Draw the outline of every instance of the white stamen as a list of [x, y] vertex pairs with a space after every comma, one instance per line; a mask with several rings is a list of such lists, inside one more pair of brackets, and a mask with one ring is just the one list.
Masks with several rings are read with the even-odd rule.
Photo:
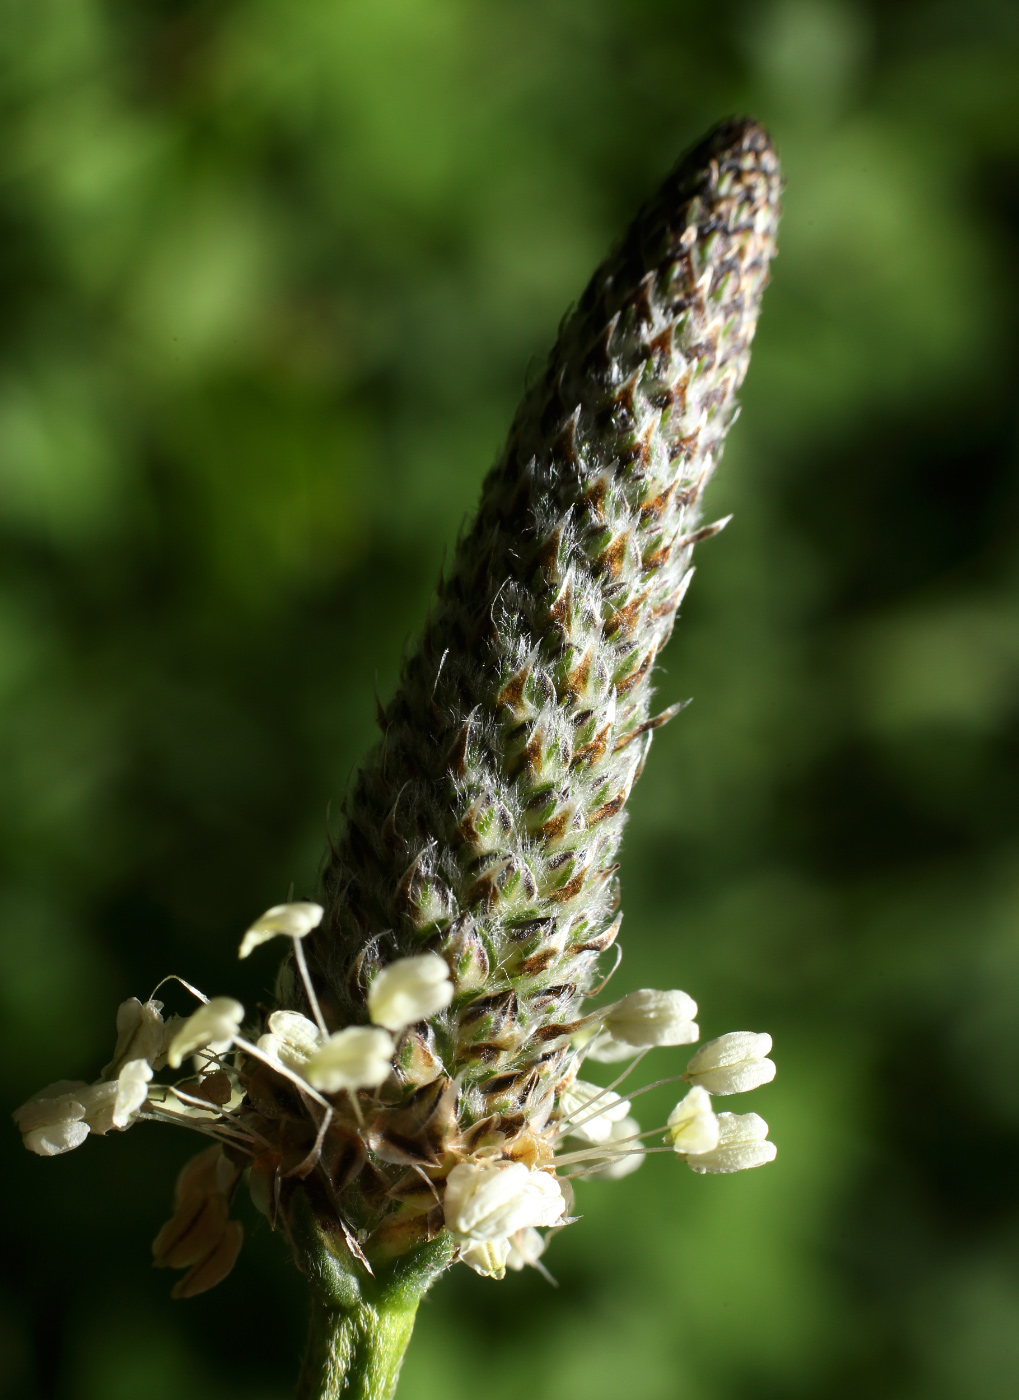
[[117, 1090], [112, 1113], [112, 1126], [121, 1129], [127, 1128], [146, 1100], [149, 1083], [152, 1078], [152, 1067], [146, 1059], [135, 1059], [127, 1062], [120, 1071], [117, 1082]]
[[59, 1081], [48, 1086], [16, 1110], [12, 1116], [23, 1137], [24, 1147], [40, 1156], [60, 1155], [81, 1145], [91, 1130], [85, 1120], [86, 1110], [80, 1095], [90, 1087], [82, 1081]]
[[511, 1249], [510, 1240], [503, 1238], [493, 1240], [479, 1241], [473, 1240], [462, 1243], [459, 1250], [460, 1261], [466, 1264], [481, 1276], [490, 1277], [500, 1280], [504, 1277]]
[[727, 1095], [749, 1091], [771, 1081], [777, 1072], [774, 1062], [767, 1057], [772, 1047], [772, 1039], [767, 1033], [732, 1032], [707, 1043], [696, 1052], [689, 1062], [684, 1078], [712, 1094]]
[[234, 1041], [244, 1015], [244, 1007], [237, 1001], [228, 997], [216, 997], [193, 1013], [176, 1032], [167, 1048], [167, 1062], [173, 1068], [179, 1068], [184, 1058], [195, 1051], [205, 1048], [215, 1042]]
[[308, 1001], [317, 1025], [323, 1037], [328, 1036], [328, 1029], [324, 1020], [314, 986], [308, 968], [300, 938], [295, 936], [293, 940], [296, 961]]
[[162, 1056], [164, 1033], [161, 1003], [151, 1000], [143, 1004], [136, 998], [132, 997], [121, 1003], [116, 1014], [117, 1040], [111, 1061], [102, 1070], [103, 1077], [107, 1079], [116, 1078], [129, 1060], [144, 1059], [153, 1067]]
[[628, 994], [601, 1015], [602, 1029], [587, 1048], [587, 1055], [595, 1061], [609, 1063], [622, 1060], [637, 1054], [641, 1048], [695, 1043], [700, 1035], [695, 1020], [698, 1005], [684, 992], [676, 990], [641, 989]]
[[268, 1055], [300, 1074], [326, 1038], [315, 1024], [301, 1013], [290, 1011], [278, 1011], [271, 1014], [268, 1020], [269, 1031], [258, 1039], [257, 1046]]
[[453, 988], [446, 962], [437, 954], [432, 953], [398, 959], [383, 970], [374, 978], [368, 993], [368, 1008], [371, 1021], [394, 1032], [402, 1031], [405, 1027], [445, 1009], [453, 998]]
[[324, 915], [324, 907], [311, 901], [300, 901], [273, 906], [253, 923], [245, 933], [238, 954], [241, 959], [247, 958], [255, 948], [277, 936], [288, 936], [296, 940], [303, 938], [320, 924]]
[[505, 1266], [514, 1271], [521, 1271], [526, 1267], [539, 1267], [539, 1261], [547, 1246], [546, 1238], [534, 1227], [527, 1227], [516, 1232], [509, 1240], [510, 1247]]
[[706, 1153], [717, 1147], [719, 1140], [719, 1129], [718, 1118], [711, 1107], [710, 1095], [703, 1087], [694, 1086], [674, 1108], [668, 1119], [668, 1135], [677, 1154]]
[[308, 1083], [327, 1093], [377, 1087], [385, 1081], [392, 1069], [391, 1059], [395, 1048], [391, 1035], [382, 1028], [357, 1026], [346, 1028], [330, 1036], [308, 1061], [304, 1071]]
[[565, 1214], [565, 1202], [558, 1181], [547, 1172], [529, 1169], [521, 1162], [499, 1162], [489, 1165], [461, 1162], [448, 1175], [443, 1203], [447, 1226], [458, 1239], [487, 1241], [505, 1237], [529, 1226], [551, 1226], [560, 1222]]
[[719, 1133], [718, 1145], [712, 1150], [705, 1153], [687, 1156], [687, 1164], [696, 1173], [727, 1173], [754, 1168], [774, 1160], [777, 1150], [773, 1143], [766, 1141], [768, 1126], [764, 1119], [754, 1113], [739, 1115], [725, 1112], [718, 1115]]
[[[638, 1169], [643, 1163], [646, 1152], [639, 1146], [640, 1126], [636, 1119], [627, 1116], [612, 1125], [612, 1133], [604, 1145], [604, 1160], [602, 1165], [588, 1174], [595, 1180], [615, 1180], [622, 1179]], [[613, 1153], [614, 1145], [617, 1150]]]
[[559, 1102], [563, 1120], [560, 1131], [593, 1144], [607, 1142], [613, 1133], [613, 1124], [626, 1117], [631, 1104], [611, 1090], [577, 1079], [561, 1094]]

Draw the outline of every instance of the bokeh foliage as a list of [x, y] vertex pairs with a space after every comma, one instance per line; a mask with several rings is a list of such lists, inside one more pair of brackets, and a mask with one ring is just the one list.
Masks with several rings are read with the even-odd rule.
[[[708, 507], [737, 518], [709, 545], [658, 682], [663, 703], [694, 694], [696, 703], [657, 738], [624, 847], [625, 958], [615, 986], [681, 985], [700, 1000], [707, 1035], [742, 1025], [775, 1033], [779, 1080], [753, 1098], [781, 1148], [776, 1165], [743, 1178], [698, 1178], [660, 1157], [623, 1183], [582, 1187], [582, 1220], [549, 1251], [559, 1292], [532, 1275], [494, 1284], [457, 1269], [424, 1307], [401, 1387], [406, 1400], [495, 1399], [768, 1400], [1007, 1400], [1019, 1369], [1019, 551], [1015, 382], [1019, 373], [1019, 8], [1005, 1], [782, 0], [713, 7], [663, 0], [1, 0], [0, 27], [0, 1077], [10, 1107], [52, 1078], [94, 1075], [110, 1051], [114, 1006], [172, 970], [255, 1004], [271, 982], [270, 956], [234, 963], [237, 933], [269, 902], [314, 890], [327, 825], [372, 734], [373, 688], [386, 695], [444, 556], [498, 447], [525, 375], [605, 248], [684, 145], [723, 114], [750, 110], [774, 130], [790, 182], [780, 255], [736, 429]], [[303, 1325], [302, 1283], [255, 1218], [235, 1275], [202, 1301], [171, 1305], [147, 1252], [190, 1142], [145, 1125], [50, 1163], [31, 1158], [6, 1134], [0, 1394], [66, 1400], [268, 1400], [288, 1394]]]

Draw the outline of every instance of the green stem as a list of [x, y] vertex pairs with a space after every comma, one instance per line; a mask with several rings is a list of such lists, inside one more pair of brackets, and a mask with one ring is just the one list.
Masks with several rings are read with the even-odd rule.
[[312, 1307], [306, 1352], [298, 1383], [296, 1400], [392, 1400], [421, 1297], [452, 1261], [455, 1246], [448, 1232], [381, 1265], [371, 1274], [353, 1259], [334, 1236], [328, 1236], [319, 1229], [307, 1200], [300, 1194], [293, 1200], [290, 1217], [291, 1234], [311, 1286]]
[[363, 1301], [352, 1308], [334, 1308], [317, 1295], [313, 1299], [307, 1349], [298, 1384], [297, 1400], [354, 1400], [390, 1400], [395, 1391], [400, 1369], [412, 1332], [420, 1295], [408, 1299], [402, 1294], [375, 1302]]

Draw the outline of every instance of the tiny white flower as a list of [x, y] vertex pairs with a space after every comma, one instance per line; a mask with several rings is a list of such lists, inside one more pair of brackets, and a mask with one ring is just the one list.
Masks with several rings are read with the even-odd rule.
[[777, 1072], [774, 1062], [767, 1057], [772, 1047], [772, 1039], [767, 1033], [732, 1032], [706, 1043], [691, 1058], [684, 1076], [691, 1083], [702, 1087], [712, 1094], [725, 1095], [749, 1091], [771, 1081]]
[[509, 1239], [497, 1239], [486, 1241], [468, 1241], [460, 1245], [459, 1259], [480, 1275], [497, 1279], [504, 1278], [511, 1247]]
[[244, 1008], [238, 1001], [227, 997], [215, 997], [202, 1006], [179, 1026], [170, 1041], [167, 1051], [167, 1062], [174, 1069], [179, 1068], [184, 1058], [195, 1051], [209, 1047], [214, 1042], [232, 1042], [239, 1028], [244, 1015]]
[[513, 1234], [509, 1240], [509, 1250], [506, 1260], [506, 1267], [515, 1271], [521, 1271], [526, 1267], [536, 1267], [547, 1246], [547, 1241], [539, 1231], [532, 1227], [527, 1227]]
[[80, 1095], [90, 1087], [82, 1081], [59, 1081], [46, 1087], [15, 1111], [12, 1116], [23, 1137], [24, 1147], [36, 1154], [42, 1156], [60, 1155], [81, 1145], [91, 1130], [85, 1120], [86, 1110]]
[[[639, 1139], [640, 1126], [637, 1120], [630, 1116], [613, 1123], [610, 1137], [604, 1144], [606, 1153], [604, 1164], [596, 1170], [589, 1173], [591, 1180], [619, 1180], [633, 1173], [644, 1163], [645, 1155]], [[614, 1155], [612, 1150], [614, 1144], [618, 1144], [618, 1149]]]
[[573, 1120], [566, 1123], [565, 1132], [585, 1142], [596, 1145], [606, 1142], [612, 1137], [613, 1125], [627, 1116], [631, 1104], [614, 1092], [582, 1080], [575, 1080], [560, 1096], [559, 1102], [563, 1120]]
[[585, 1058], [596, 1062], [609, 1064], [632, 1058], [639, 1054], [642, 1048], [616, 1040], [608, 1031], [599, 1031], [588, 1042], [585, 1051]]
[[705, 1153], [687, 1156], [687, 1164], [696, 1173], [727, 1173], [754, 1168], [774, 1160], [778, 1151], [774, 1144], [766, 1140], [769, 1125], [759, 1115], [752, 1113], [739, 1115], [724, 1112], [718, 1115], [719, 1139], [716, 1148]]
[[150, 1000], [143, 1004], [138, 998], [132, 997], [121, 1003], [116, 1014], [117, 1039], [111, 1062], [102, 1069], [103, 1079], [115, 1079], [128, 1061], [141, 1058], [153, 1065], [162, 1056], [164, 1040], [164, 1024], [162, 1016], [162, 1003]]
[[396, 1032], [445, 1008], [453, 998], [453, 988], [446, 962], [438, 954], [431, 953], [399, 959], [382, 970], [374, 979], [368, 993], [368, 1008], [371, 1022]]
[[667, 1120], [669, 1137], [676, 1152], [682, 1154], [706, 1153], [717, 1147], [719, 1140], [719, 1121], [711, 1106], [710, 1096], [704, 1088], [695, 1085], [675, 1107]]
[[677, 990], [640, 989], [629, 994], [607, 1009], [602, 1021], [602, 1031], [592, 1042], [588, 1052], [589, 1057], [599, 1062], [609, 1063], [632, 1057], [645, 1048], [695, 1043], [700, 1034], [695, 1019], [698, 1004], [684, 992]]
[[322, 1043], [303, 1068], [303, 1075], [312, 1086], [327, 1093], [377, 1087], [387, 1078], [392, 1068], [391, 1060], [395, 1047], [392, 1037], [386, 1030], [376, 1027], [355, 1026], [346, 1028], [334, 1034]]
[[161, 1052], [153, 1068], [161, 1068], [166, 1064], [170, 1048], [177, 1034], [186, 1023], [188, 1018], [177, 1014], [173, 1014], [164, 1021], [162, 1047]]
[[275, 1061], [296, 1072], [303, 1072], [311, 1058], [323, 1043], [323, 1037], [316, 1024], [301, 1013], [289, 1011], [278, 1011], [271, 1014], [268, 1020], [269, 1031], [258, 1039], [258, 1048]]
[[529, 1226], [551, 1226], [560, 1222], [565, 1212], [565, 1203], [559, 1182], [547, 1172], [529, 1169], [521, 1162], [500, 1162], [489, 1165], [462, 1163], [454, 1167], [448, 1175], [443, 1203], [447, 1226], [458, 1239], [486, 1241], [503, 1238]]
[[120, 1129], [127, 1128], [145, 1101], [153, 1072], [150, 1064], [144, 1059], [135, 1059], [126, 1063], [121, 1070], [117, 1082], [117, 1089], [112, 1117], [113, 1126]]
[[153, 1072], [148, 1060], [136, 1059], [125, 1064], [116, 1078], [100, 1080], [79, 1090], [77, 1096], [85, 1111], [83, 1121], [94, 1135], [102, 1136], [114, 1129], [123, 1130], [130, 1126], [145, 1101]]
[[27, 1149], [41, 1156], [49, 1156], [60, 1155], [81, 1145], [89, 1134], [89, 1126], [82, 1121], [69, 1120], [48, 1125], [27, 1131], [23, 1135], [23, 1143]]
[[117, 1078], [110, 1080], [101, 1080], [88, 1086], [81, 1091], [79, 1097], [85, 1111], [85, 1121], [93, 1134], [102, 1136], [118, 1125], [114, 1121], [119, 1086]]
[[310, 901], [298, 901], [272, 907], [256, 920], [245, 933], [239, 949], [239, 957], [243, 959], [264, 942], [281, 935], [296, 938], [303, 938], [320, 924], [324, 914], [323, 906]]

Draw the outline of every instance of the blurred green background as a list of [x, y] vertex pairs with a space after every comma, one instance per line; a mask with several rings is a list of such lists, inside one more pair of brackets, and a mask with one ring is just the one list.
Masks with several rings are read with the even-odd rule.
[[[775, 1033], [778, 1081], [738, 1105], [765, 1113], [780, 1151], [776, 1165], [740, 1178], [699, 1178], [662, 1156], [622, 1183], [581, 1186], [581, 1221], [550, 1248], [558, 1292], [532, 1273], [497, 1284], [456, 1269], [424, 1305], [401, 1385], [403, 1400], [615, 1400], [1011, 1399], [1019, 1372], [1019, 587], [1016, 382], [1019, 369], [1019, 9], [1015, 4], [805, 0], [708, 6], [664, 0], [1, 0], [0, 62], [0, 1077], [9, 1108], [55, 1077], [92, 1077], [111, 1051], [115, 1005], [172, 970], [254, 1005], [271, 980], [271, 957], [234, 962], [238, 932], [267, 904], [314, 888], [327, 822], [372, 736], [373, 686], [386, 697], [447, 550], [499, 445], [525, 376], [610, 242], [687, 142], [728, 112], [751, 111], [774, 130], [789, 178], [782, 242], [743, 404], [708, 510], [736, 515], [726, 535], [698, 551], [699, 573], [658, 681], [663, 703], [694, 695], [692, 708], [660, 735], [636, 797], [623, 860], [626, 955], [614, 988], [681, 985], [700, 1001], [707, 1036], [741, 1026]], [[0, 1395], [63, 1400], [281, 1400], [290, 1393], [304, 1324], [302, 1283], [257, 1217], [231, 1279], [196, 1302], [171, 1304], [148, 1252], [191, 1140], [144, 1124], [51, 1162], [33, 1158], [5, 1131]]]

